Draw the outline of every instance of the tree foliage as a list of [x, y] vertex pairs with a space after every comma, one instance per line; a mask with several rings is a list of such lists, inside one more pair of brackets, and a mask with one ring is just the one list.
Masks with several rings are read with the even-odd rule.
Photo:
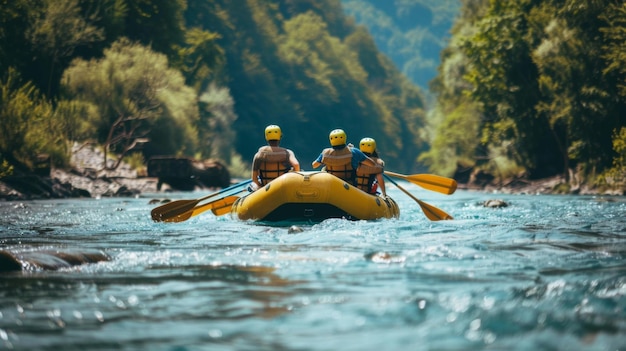
[[[37, 153], [48, 152], [62, 165], [70, 142], [94, 138], [116, 152], [127, 150], [138, 137], [151, 139], [144, 150], [146, 157], [162, 153], [219, 158], [239, 165], [248, 161], [264, 141], [262, 130], [269, 124], [279, 124], [284, 129], [284, 145], [294, 149], [305, 166], [326, 144], [329, 130], [343, 127], [354, 144], [364, 136], [374, 137], [388, 166], [399, 171], [420, 171], [418, 158], [438, 174], [450, 175], [460, 167], [477, 167], [504, 178], [524, 170], [533, 177], [565, 174], [574, 168], [596, 175], [616, 177], [615, 172], [623, 172], [623, 132], [626, 103], [626, 35], [626, 4], [616, 0], [465, 0], [441, 58], [437, 76], [429, 85], [438, 98], [427, 117], [423, 92], [402, 75], [392, 61], [402, 57], [401, 71], [420, 71], [438, 58], [415, 55], [417, 48], [439, 53], [443, 38], [414, 23], [446, 24], [457, 9], [435, 0], [397, 0], [386, 2], [259, 0], [236, 2], [224, 0], [104, 0], [96, 2], [85, 0], [0, 0], [0, 74], [2, 78], [0, 172], [6, 173], [11, 167], [28, 168]], [[382, 43], [400, 56], [387, 58], [376, 48]], [[353, 23], [371, 19], [368, 29]], [[345, 16], [343, 6], [355, 19]]]
[[[334, 128], [344, 128], [354, 143], [366, 136], [377, 138], [387, 164], [400, 170], [417, 169], [415, 159], [425, 146], [418, 132], [424, 125], [424, 104], [422, 94], [402, 76], [389, 60], [378, 53], [369, 34], [361, 28], [355, 26], [339, 12], [341, 8], [339, 1], [248, 1], [245, 7], [226, 1], [209, 1], [195, 0], [188, 2], [187, 24], [220, 34], [219, 45], [224, 49], [228, 87], [234, 99], [237, 118], [232, 126], [236, 133], [235, 146], [245, 159], [251, 159], [260, 144], [264, 143], [262, 131], [266, 125], [273, 123], [280, 124], [285, 136], [283, 142], [296, 151], [303, 164], [309, 164], [328, 143], [327, 134]], [[301, 128], [306, 128], [306, 133], [297, 133]]]
[[[400, 74], [391, 61], [379, 53], [370, 34], [345, 15], [339, 0], [307, 1], [282, 0], [234, 2], [225, 0], [104, 0], [96, 2], [86, 0], [54, 1], [15, 0], [2, 2], [0, 13], [0, 67], [3, 73], [13, 66], [25, 82], [41, 93], [39, 97], [50, 105], [49, 120], [66, 132], [55, 136], [40, 135], [42, 145], [67, 145], [73, 141], [95, 139], [114, 152], [125, 152], [137, 138], [149, 138], [144, 151], [146, 157], [165, 153], [248, 161], [264, 140], [262, 131], [267, 124], [279, 123], [285, 132], [284, 142], [298, 154], [304, 164], [313, 159], [327, 143], [328, 132], [337, 126], [346, 129], [353, 143], [366, 136], [376, 138], [388, 165], [400, 171], [416, 169], [415, 159], [423, 149], [424, 103], [421, 91]], [[25, 125], [29, 126], [34, 117], [26, 117]]]
[[93, 19], [93, 13], [82, 14], [77, 0], [58, 1], [52, 0], [46, 0], [42, 11], [33, 20], [32, 24], [26, 34], [42, 63], [50, 65], [48, 70], [49, 75], [48, 79], [47, 92], [51, 92], [53, 80], [57, 81], [62, 67], [58, 67], [61, 61], [72, 56], [76, 48], [84, 45], [103, 40], [103, 30], [90, 23]]
[[621, 3], [618, 2], [609, 4], [606, 10], [598, 17], [607, 24], [599, 29], [605, 39], [601, 46], [601, 57], [607, 62], [602, 72], [605, 78], [616, 84], [619, 90], [619, 96], [626, 96], [626, 55], [624, 54], [626, 51], [626, 29], [626, 3]]
[[606, 182], [606, 178], [610, 178], [615, 182], [622, 184], [622, 186], [626, 185], [626, 127], [622, 127], [617, 131], [615, 132], [612, 138], [613, 149], [614, 149], [617, 155], [613, 159], [613, 167], [609, 168], [600, 178], [601, 183], [603, 179]]
[[236, 138], [236, 134], [231, 127], [237, 118], [234, 109], [234, 101], [228, 89], [212, 84], [206, 90], [199, 98], [200, 112], [199, 132], [202, 137], [200, 139], [201, 149], [206, 151], [205, 156], [225, 161], [231, 165], [232, 158], [236, 157], [237, 153], [232, 144], [232, 140]]
[[[454, 28], [451, 44], [444, 52], [443, 61], [433, 87], [438, 94], [437, 109], [443, 125], [459, 119], [456, 110], [449, 108], [468, 96], [482, 116], [472, 122], [482, 143], [475, 149], [473, 157], [476, 166], [488, 169], [495, 150], [526, 170], [531, 176], [540, 177], [562, 173], [567, 177], [570, 168], [577, 167], [588, 172], [598, 172], [612, 165], [615, 152], [611, 137], [624, 123], [625, 103], [623, 86], [624, 76], [624, 24], [626, 20], [623, 2], [607, 0], [586, 1], [571, 0], [463, 1], [462, 16]], [[463, 144], [464, 137], [446, 138], [443, 129], [439, 129], [432, 140], [447, 139], [447, 146], [433, 143], [428, 159], [449, 153], [451, 144]], [[444, 168], [433, 163], [432, 169], [450, 171], [449, 165]], [[456, 151], [456, 158], [466, 158], [467, 154]]]
[[85, 117], [93, 117], [88, 123], [94, 127], [94, 133], [91, 137], [95, 138], [113, 151], [122, 152], [132, 145], [137, 138], [149, 137], [158, 139], [158, 153], [171, 154], [181, 152], [193, 155], [197, 148], [197, 133], [195, 129], [198, 117], [195, 92], [184, 84], [184, 79], [179, 71], [169, 68], [167, 58], [162, 54], [156, 53], [148, 48], [125, 39], [120, 39], [104, 52], [103, 58], [87, 61], [78, 59], [65, 71], [62, 82], [68, 94], [77, 100], [96, 107], [97, 113]]
[[20, 171], [26, 171], [33, 166], [34, 156], [41, 153], [59, 154], [58, 149], [63, 147], [63, 130], [53, 117], [52, 112], [52, 106], [32, 83], [28, 82], [24, 83], [16, 69], [10, 68], [0, 82], [0, 163], [8, 162]]
[[386, 54], [409, 80], [425, 91], [428, 89], [428, 85], [435, 75], [440, 53], [446, 46], [450, 28], [459, 11], [460, 1], [456, 0], [342, 0], [341, 2], [347, 14], [354, 17], [356, 23], [366, 26], [371, 33], [376, 44], [382, 52]]

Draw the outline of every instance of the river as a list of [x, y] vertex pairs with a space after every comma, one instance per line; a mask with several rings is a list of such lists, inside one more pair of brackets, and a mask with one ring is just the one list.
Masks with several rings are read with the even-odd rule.
[[[151, 198], [164, 198], [165, 194], [144, 194], [138, 198], [117, 198], [0, 202], [0, 249], [13, 255], [36, 260], [54, 259], [54, 252], [101, 253], [107, 260], [53, 270], [32, 268], [0, 274], [0, 349], [33, 350], [495, 350], [625, 350], [626, 346], [626, 197], [490, 194], [460, 190], [448, 197], [402, 182], [403, 186], [418, 198], [451, 214], [455, 220], [434, 222], [428, 220], [416, 202], [390, 184], [387, 191], [400, 205], [400, 218], [366, 222], [335, 219], [300, 226], [304, 231], [292, 234], [288, 225], [270, 226], [237, 221], [227, 216], [217, 217], [208, 212], [181, 223], [154, 223], [150, 218]], [[484, 208], [481, 203], [490, 199], [504, 199], [510, 206], [503, 208]], [[207, 192], [167, 194], [171, 199], [192, 199], [204, 196]]]

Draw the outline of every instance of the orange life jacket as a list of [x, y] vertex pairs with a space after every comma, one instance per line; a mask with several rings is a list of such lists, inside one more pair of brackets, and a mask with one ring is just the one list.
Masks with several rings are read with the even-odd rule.
[[359, 165], [356, 171], [356, 186], [360, 189], [368, 193], [372, 194], [376, 194], [377, 187], [379, 187], [375, 183], [376, 175], [383, 172], [384, 168], [384, 161], [376, 157], [368, 156], [378, 165], [374, 166], [370, 166], [363, 164]]
[[348, 147], [341, 149], [326, 148], [322, 152], [322, 158], [321, 163], [326, 164], [326, 171], [354, 185], [355, 185], [355, 171], [351, 165], [352, 157], [352, 153]]
[[282, 147], [262, 146], [258, 151], [254, 158], [254, 162], [253, 167], [259, 170], [259, 180], [262, 185], [265, 185], [274, 179], [290, 171], [291, 169], [291, 165], [289, 161], [290, 156], [288, 150]]

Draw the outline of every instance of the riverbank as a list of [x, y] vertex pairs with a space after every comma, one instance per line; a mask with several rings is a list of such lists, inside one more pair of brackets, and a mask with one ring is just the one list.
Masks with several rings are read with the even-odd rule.
[[621, 196], [626, 195], [626, 189], [615, 187], [609, 187], [603, 188], [582, 183], [566, 181], [563, 176], [556, 176], [548, 178], [535, 180], [520, 178], [499, 183], [493, 182], [488, 182], [484, 183], [478, 182], [459, 183], [458, 189], [460, 189], [490, 193], [515, 194], [526, 194], [530, 195], [541, 194], [563, 194]]
[[[89, 197], [95, 198], [108, 197], [136, 197], [143, 193], [157, 193], [158, 178], [141, 177], [127, 165], [123, 165], [118, 170], [99, 175], [94, 173], [91, 168], [77, 167], [69, 170], [55, 169], [51, 170], [50, 178], [33, 175], [25, 175], [10, 177], [0, 181], [0, 200], [15, 201], [43, 199]], [[560, 175], [550, 178], [538, 180], [517, 179], [500, 184], [473, 182], [459, 183], [458, 189], [497, 194], [567, 194], [620, 196], [625, 195], [625, 189], [602, 189], [582, 184], [575, 184], [567, 183]], [[167, 184], [160, 192], [168, 191]]]
[[83, 174], [74, 169], [69, 170], [53, 169], [49, 178], [32, 174], [11, 176], [0, 180], [0, 200], [14, 201], [46, 199], [72, 198], [89, 197], [93, 198], [110, 197], [133, 197], [145, 193], [157, 191], [157, 178], [135, 177], [107, 176], [94, 178]]
[[[127, 163], [123, 162], [114, 170], [101, 170], [104, 156], [101, 150], [91, 145], [75, 145], [72, 154], [70, 169], [51, 169], [48, 177], [32, 174], [24, 174], [7, 177], [0, 180], [0, 200], [15, 201], [43, 199], [89, 197], [95, 198], [108, 197], [136, 197], [143, 193], [157, 193], [158, 178], [144, 177], [140, 174]], [[579, 182], [577, 177], [571, 174], [569, 183], [561, 176], [537, 180], [531, 180], [520, 177], [500, 182], [495, 181], [489, 176], [476, 173], [459, 182], [458, 189], [489, 193], [516, 194], [569, 194], [592, 195], [626, 195], [626, 189], [620, 188], [608, 188], [604, 189], [587, 185]], [[159, 192], [165, 192], [170, 190], [166, 183]]]
[[[101, 150], [91, 145], [81, 145], [75, 144], [70, 162], [72, 167], [68, 169], [50, 169], [49, 173], [44, 175], [33, 174], [17, 174], [0, 179], [0, 200], [4, 199], [9, 201], [66, 198], [90, 197], [94, 198], [107, 197], [132, 197], [147, 192], [156, 192], [158, 179], [142, 176], [128, 164], [123, 161], [115, 170], [101, 170], [104, 156]], [[109, 167], [114, 162], [109, 159]]]

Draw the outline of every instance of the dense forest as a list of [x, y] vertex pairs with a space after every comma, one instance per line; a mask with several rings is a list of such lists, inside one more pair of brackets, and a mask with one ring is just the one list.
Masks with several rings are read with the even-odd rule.
[[250, 160], [260, 145], [265, 143], [263, 131], [267, 124], [280, 124], [284, 134], [283, 145], [294, 150], [305, 167], [328, 145], [328, 133], [335, 128], [345, 128], [350, 142], [356, 143], [364, 136], [376, 138], [389, 166], [400, 171], [416, 169], [418, 155], [427, 148], [422, 135], [426, 123], [423, 99], [420, 90], [400, 73], [387, 57], [379, 52], [367, 30], [344, 15], [339, 0], [252, 0], [235, 2], [226, 0], [66, 0], [3, 0], [0, 12], [0, 120], [0, 174], [32, 168], [35, 156], [42, 153], [50, 155], [57, 166], [67, 165], [70, 144], [92, 142], [101, 145], [111, 154], [136, 156], [139, 144], [143, 160], [154, 155], [180, 155], [202, 159], [217, 158], [226, 163], [234, 174], [246, 174]]
[[[235, 175], [246, 175], [253, 153], [264, 143], [263, 128], [269, 124], [280, 124], [284, 133], [283, 145], [294, 150], [305, 169], [327, 143], [328, 132], [335, 128], [345, 128], [352, 143], [366, 136], [375, 138], [389, 169], [401, 172], [427, 171], [464, 180], [470, 172], [481, 172], [501, 180], [524, 175], [532, 179], [560, 174], [598, 184], [624, 182], [626, 175], [626, 3], [615, 0], [460, 0], [460, 8], [452, 3], [423, 0], [368, 1], [336, 0], [67, 0], [0, 0], [0, 176], [32, 169], [38, 154], [49, 154], [57, 167], [67, 166], [71, 145], [96, 142], [115, 158], [123, 154], [140, 164], [155, 154], [221, 159]], [[446, 42], [441, 35], [454, 20]], [[440, 62], [433, 80], [429, 75], [436, 62]], [[435, 97], [432, 106], [424, 101], [427, 94]], [[429, 81], [429, 93], [421, 88]]]
[[569, 181], [585, 181], [601, 185], [609, 181], [623, 184], [626, 177], [626, 2], [619, 0], [522, 0], [516, 1], [464, 0], [460, 16], [453, 29], [450, 43], [443, 53], [438, 76], [430, 85], [437, 97], [437, 105], [430, 114], [431, 127], [435, 130], [430, 141], [431, 149], [419, 157], [435, 172], [449, 174], [467, 169], [479, 169], [500, 179], [522, 174], [532, 179], [561, 174]]
[[390, 58], [406, 77], [421, 88], [429, 96], [429, 82], [435, 78], [440, 61], [441, 51], [446, 48], [450, 35], [450, 31], [460, 11], [461, 0], [341, 0], [345, 13], [354, 17], [356, 22], [367, 27], [379, 49]]

